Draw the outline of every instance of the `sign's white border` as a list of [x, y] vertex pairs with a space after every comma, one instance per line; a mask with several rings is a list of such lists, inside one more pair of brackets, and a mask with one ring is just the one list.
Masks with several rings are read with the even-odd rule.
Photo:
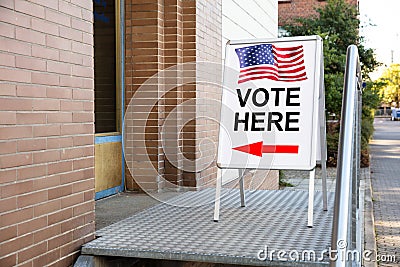
[[[272, 159], [270, 166], [265, 166], [248, 162], [232, 163], [231, 161], [229, 164], [221, 163], [221, 153], [225, 153], [218, 144], [218, 152], [217, 165], [219, 168], [236, 169], [250, 168], [265, 169], [286, 169], [307, 170], [311, 170], [315, 168], [316, 162], [317, 160], [321, 160], [321, 155], [320, 151], [321, 145], [326, 145], [325, 140], [321, 140], [320, 127], [321, 129], [321, 123], [324, 123], [325, 119], [324, 108], [320, 105], [324, 105], [324, 99], [323, 80], [323, 63], [322, 39], [318, 36], [309, 36], [305, 37], [292, 37], [268, 39], [246, 40], [233, 40], [228, 42], [226, 46], [233, 45], [260, 44], [261, 43], [278, 43], [297, 42], [312, 41], [316, 42], [314, 70], [313, 93], [313, 108], [311, 139], [310, 157], [308, 163], [300, 165], [282, 164], [275, 164]], [[223, 130], [220, 126], [219, 142], [223, 141], [224, 135], [220, 132]], [[224, 85], [222, 95], [226, 89], [224, 80]], [[226, 66], [224, 68], [224, 77], [225, 79]], [[223, 114], [221, 109], [221, 123]], [[322, 130], [326, 130], [324, 126]], [[228, 50], [226, 49], [226, 54]], [[255, 157], [250, 155], [249, 155], [251, 157]]]

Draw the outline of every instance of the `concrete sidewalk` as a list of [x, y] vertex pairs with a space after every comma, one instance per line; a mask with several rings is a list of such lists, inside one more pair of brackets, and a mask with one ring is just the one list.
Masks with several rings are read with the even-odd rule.
[[[301, 190], [308, 191], [309, 185], [309, 171], [285, 170], [283, 173], [283, 181], [288, 183], [292, 186], [282, 188], [280, 189], [287, 190]], [[328, 167], [327, 170], [327, 192], [334, 192], [336, 184], [336, 168]], [[315, 177], [315, 183], [314, 183], [316, 191], [322, 191], [322, 173], [321, 168], [317, 167]]]
[[[380, 266], [400, 266], [400, 122], [382, 118], [377, 118], [374, 123], [375, 133], [370, 147], [372, 156], [371, 168], [372, 174], [371, 173], [373, 196], [373, 205], [377, 239], [378, 257], [380, 257]], [[393, 263], [393, 256], [397, 257]]]
[[144, 193], [134, 192], [123, 192], [116, 195], [107, 198], [101, 199], [96, 201], [95, 211], [95, 221], [96, 231], [97, 231], [105, 227], [129, 217], [141, 211], [161, 203], [161, 201], [169, 199], [183, 193], [179, 192], [172, 192], [154, 193], [154, 196], [150, 196]]

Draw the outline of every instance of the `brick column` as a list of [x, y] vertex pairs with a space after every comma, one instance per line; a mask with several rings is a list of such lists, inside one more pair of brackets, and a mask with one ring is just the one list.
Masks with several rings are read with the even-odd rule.
[[[198, 99], [206, 96], [218, 100], [220, 96], [220, 92], [213, 88], [195, 83], [197, 77], [201, 77], [202, 70], [197, 65], [192, 65], [191, 69], [182, 69], [182, 63], [190, 62], [207, 61], [221, 63], [221, 2], [193, 0], [138, 1], [128, 0], [126, 6], [126, 106], [132, 99], [139, 104], [133, 110], [131, 119], [143, 127], [129, 128], [132, 134], [127, 137], [125, 150], [128, 163], [131, 167], [127, 174], [127, 184], [130, 189], [138, 188], [135, 179], [140, 179], [145, 189], [161, 190], [169, 185], [182, 185], [196, 187], [201, 186], [216, 177], [215, 155], [209, 144], [205, 148], [204, 152], [209, 154], [203, 159], [196, 162], [200, 157], [199, 145], [205, 137], [217, 142], [218, 126], [214, 123], [204, 119], [195, 119], [199, 115], [206, 115], [198, 106]], [[141, 114], [140, 95], [134, 94], [140, 88], [141, 92], [146, 91], [143, 102], [150, 97], [159, 100], [153, 109], [146, 124], [141, 124], [148, 114]], [[150, 84], [143, 87], [143, 83], [152, 76], [162, 71], [164, 76], [159, 77]], [[184, 162], [184, 158], [196, 163], [190, 168], [198, 171], [183, 171], [188, 165]], [[140, 131], [146, 125], [146, 135], [140, 136], [134, 133], [135, 129]], [[215, 81], [221, 77], [221, 69], [214, 70]], [[193, 81], [182, 86], [183, 78], [189, 78]], [[182, 125], [185, 117], [195, 118]], [[202, 161], [213, 162], [204, 168]], [[181, 106], [182, 102], [193, 100], [188, 104]], [[161, 126], [166, 126], [164, 131], [161, 135]], [[211, 106], [219, 113], [218, 106]]]
[[182, 40], [183, 36], [182, 19], [182, 0], [165, 0], [164, 3], [164, 55], [163, 53], [165, 79], [164, 82], [164, 114], [162, 122], [164, 126], [163, 148], [164, 152], [163, 158], [164, 166], [163, 176], [167, 182], [163, 186], [165, 187], [177, 185], [182, 186], [182, 160], [179, 152], [183, 149], [182, 138], [180, 132], [182, 116], [182, 112], [180, 104], [182, 103], [182, 88], [180, 85], [182, 82], [182, 77], [180, 64], [182, 63], [183, 47]]
[[[152, 99], [159, 99], [162, 95], [163, 82], [159, 79], [152, 84], [143, 88], [142, 84], [151, 77], [159, 72], [163, 68], [164, 30], [163, 14], [164, 10], [164, 1], [160, 0], [144, 1], [126, 0], [125, 3], [125, 34], [126, 38], [125, 49], [125, 58], [126, 64], [125, 69], [125, 100], [125, 108], [127, 108], [133, 96], [138, 103], [135, 107], [134, 114], [125, 114], [134, 126], [134, 119], [141, 123], [148, 119], [145, 123], [145, 135], [139, 134], [143, 129], [143, 125], [126, 129], [125, 152], [126, 159], [131, 168], [126, 168], [126, 182], [128, 189], [139, 189], [135, 179], [140, 179], [142, 187], [149, 190], [159, 190], [161, 181], [159, 176], [163, 173], [164, 166], [163, 159], [163, 152], [161, 146], [159, 127], [163, 114], [164, 107], [162, 100], [154, 106], [149, 115], [145, 110], [147, 109], [146, 104], [141, 105], [141, 96], [143, 99], [143, 104]], [[146, 92], [146, 95], [139, 96], [135, 94], [141, 86], [141, 92]]]

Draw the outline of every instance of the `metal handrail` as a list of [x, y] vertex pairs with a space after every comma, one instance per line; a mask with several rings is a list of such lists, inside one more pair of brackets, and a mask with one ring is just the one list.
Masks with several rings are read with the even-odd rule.
[[353, 265], [349, 260], [347, 251], [356, 249], [358, 247], [355, 232], [355, 224], [358, 205], [358, 192], [360, 175], [359, 168], [360, 151], [361, 99], [362, 78], [358, 50], [355, 45], [350, 45], [347, 50], [346, 66], [345, 73], [343, 95], [341, 116], [338, 160], [333, 224], [332, 239], [331, 249], [337, 252], [337, 257], [331, 258], [330, 266], [341, 267]]

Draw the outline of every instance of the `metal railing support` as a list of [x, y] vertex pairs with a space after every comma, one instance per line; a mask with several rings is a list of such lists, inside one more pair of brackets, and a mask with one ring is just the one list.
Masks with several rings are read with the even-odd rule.
[[348, 255], [346, 251], [356, 249], [355, 242], [355, 216], [358, 204], [356, 201], [358, 201], [360, 145], [359, 137], [361, 117], [360, 113], [361, 105], [359, 100], [361, 91], [361, 82], [362, 84], [361, 70], [358, 53], [358, 48], [354, 45], [350, 45], [347, 50], [346, 67], [345, 73], [343, 95], [341, 116], [339, 150], [337, 168], [337, 174], [335, 198], [332, 239], [331, 247], [333, 251], [338, 250], [336, 259], [331, 261], [331, 267], [343, 267], [352, 265], [354, 264], [347, 259]]

